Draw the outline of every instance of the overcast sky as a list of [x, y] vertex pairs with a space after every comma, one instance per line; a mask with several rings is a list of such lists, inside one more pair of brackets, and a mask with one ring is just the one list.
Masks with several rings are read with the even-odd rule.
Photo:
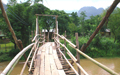
[[[97, 8], [101, 8], [101, 7], [105, 9], [106, 8], [110, 6], [114, 0], [43, 0], [43, 3], [44, 5], [52, 10], [56, 9], [61, 10], [70, 11], [74, 11], [78, 10], [83, 7], [86, 6], [93, 6]], [[6, 4], [7, 4], [8, 0], [1, 0]], [[18, 2], [23, 1], [27, 1], [25, 0], [17, 0]], [[120, 4], [118, 4], [118, 7], [120, 7]]]

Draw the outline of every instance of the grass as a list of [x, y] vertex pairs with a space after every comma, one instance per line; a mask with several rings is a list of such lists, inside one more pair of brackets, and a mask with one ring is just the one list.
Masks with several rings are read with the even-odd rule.
[[14, 46], [15, 45], [11, 42], [7, 42], [9, 43], [6, 43], [6, 46], [4, 42], [4, 44], [0, 44], [0, 50], [4, 50], [8, 51], [12, 49]]

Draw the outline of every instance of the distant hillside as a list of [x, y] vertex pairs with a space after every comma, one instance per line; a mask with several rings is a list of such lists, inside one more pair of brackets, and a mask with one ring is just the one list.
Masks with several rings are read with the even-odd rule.
[[3, 6], [5, 10], [7, 9], [7, 5], [3, 3]]
[[94, 16], [98, 15], [102, 13], [104, 9], [102, 8], [96, 9], [96, 8], [92, 6], [90, 7], [85, 7], [81, 8], [78, 12], [78, 16], [80, 16], [80, 13], [83, 11], [85, 11], [87, 17], [85, 18], [87, 19], [91, 18], [89, 17], [93, 15]]
[[[5, 10], [7, 9], [7, 5], [3, 3], [3, 6]], [[1, 7], [0, 9], [1, 11]]]

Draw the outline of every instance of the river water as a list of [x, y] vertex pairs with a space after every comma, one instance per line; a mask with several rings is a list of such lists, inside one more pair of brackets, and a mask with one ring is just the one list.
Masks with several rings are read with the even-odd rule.
[[[24, 63], [25, 62], [22, 61], [18, 62], [18, 63], [13, 70], [10, 75], [19, 75], [24, 64]], [[10, 62], [3, 62], [1, 63], [0, 64], [0, 74], [4, 69], [9, 63]], [[28, 68], [26, 67], [23, 75], [28, 75]]]
[[[87, 59], [81, 59], [80, 62], [81, 65], [86, 72], [90, 75], [111, 75], [109, 73], [102, 69], [92, 62]], [[101, 63], [105, 65], [116, 72], [120, 74], [120, 58], [96, 58], [94, 59]], [[74, 63], [75, 68], [77, 69], [76, 65]], [[83, 74], [82, 73], [82, 75], [83, 75]]]
[[[80, 62], [81, 65], [89, 75], [111, 75], [99, 67], [97, 66], [87, 59], [81, 59]], [[96, 58], [94, 59], [101, 63], [105, 65], [110, 68], [116, 72], [120, 74], [120, 58]], [[19, 75], [21, 70], [23, 66], [23, 63], [20, 63], [24, 61], [20, 61], [13, 70], [11, 74], [12, 75]], [[3, 62], [1, 63], [0, 64], [0, 74], [2, 72], [9, 62]], [[28, 71], [28, 70], [27, 66], [25, 72], [24, 70], [24, 75], [27, 75]], [[76, 65], [74, 63], [74, 67], [77, 69]]]

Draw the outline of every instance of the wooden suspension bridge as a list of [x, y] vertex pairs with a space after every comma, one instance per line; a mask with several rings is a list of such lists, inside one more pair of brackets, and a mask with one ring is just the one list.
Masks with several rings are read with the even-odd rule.
[[[22, 45], [20, 40], [17, 40], [17, 39], [13, 30], [11, 26], [7, 16], [3, 7], [1, 0], [0, 1], [0, 6], [2, 10], [3, 16], [4, 16], [9, 28], [10, 32], [11, 32], [16, 44], [17, 44], [18, 48], [21, 50], [13, 59], [3, 71], [0, 75], [9, 75], [19, 60], [24, 54], [27, 50], [31, 48], [31, 50], [27, 58], [26, 59], [25, 63], [21, 71], [20, 75], [23, 75], [24, 71], [27, 65], [29, 69], [28, 71], [28, 75], [89, 75], [82, 67], [80, 64], [80, 55], [82, 55], [109, 73], [113, 75], [119, 75], [119, 74], [110, 69], [104, 65], [98, 62], [90, 57], [84, 53], [83, 52], [89, 45], [92, 40], [101, 28], [112, 12], [116, 6], [120, 1], [120, 0], [115, 0], [111, 6], [108, 10], [105, 16], [101, 22], [98, 26], [94, 33], [93, 33], [87, 43], [82, 46], [81, 49], [79, 49], [78, 36], [77, 32], [76, 35], [76, 45], [74, 44], [66, 38], [66, 33], [65, 36], [59, 34], [58, 32], [58, 28], [57, 15], [46, 15], [36, 14], [36, 30], [35, 37], [33, 39], [31, 44], [24, 48], [22, 48]], [[41, 34], [39, 33], [38, 18], [40, 16], [53, 16], [57, 19], [55, 19], [56, 23], [56, 27], [54, 31], [54, 37], [53, 35], [54, 42], [48, 42], [50, 41], [45, 42], [45, 37], [46, 39], [45, 32], [41, 33]], [[66, 42], [68, 42], [70, 46], [76, 50], [76, 56], [73, 55], [66, 46]], [[77, 70], [73, 67], [73, 63], [75, 63], [76, 64], [78, 68]], [[70, 60], [66, 58], [66, 53], [71, 58]], [[60, 42], [60, 38], [62, 40], [64, 40], [64, 44]]]

